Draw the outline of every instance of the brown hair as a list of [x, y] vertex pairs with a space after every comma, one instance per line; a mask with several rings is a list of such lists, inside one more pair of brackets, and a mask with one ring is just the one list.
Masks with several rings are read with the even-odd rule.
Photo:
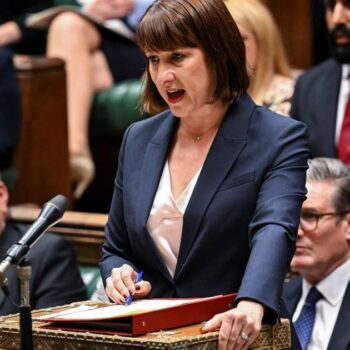
[[[140, 23], [136, 33], [136, 39], [142, 51], [169, 51], [187, 47], [198, 47], [203, 48], [210, 66], [214, 69], [216, 79], [213, 100], [220, 99], [226, 102], [238, 97], [247, 90], [249, 83], [249, 78], [246, 68], [244, 43], [236, 25], [222, 0], [156, 0], [148, 9]], [[144, 92], [142, 102], [142, 110], [151, 114], [160, 112], [168, 107], [166, 103], [160, 95], [150, 77], [149, 71], [147, 66]]]

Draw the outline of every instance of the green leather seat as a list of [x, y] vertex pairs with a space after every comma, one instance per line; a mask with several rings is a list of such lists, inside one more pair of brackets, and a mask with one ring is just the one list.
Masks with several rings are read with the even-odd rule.
[[11, 192], [14, 190], [18, 176], [18, 171], [13, 168], [9, 168], [1, 171], [1, 179], [6, 185], [9, 191]]
[[101, 279], [100, 271], [98, 267], [92, 266], [79, 266], [79, 270], [84, 283], [86, 286], [88, 299], [91, 299], [90, 298], [94, 292], [95, 291], [97, 282]]
[[137, 120], [141, 120], [143, 116], [139, 109], [139, 102], [142, 91], [143, 85], [141, 80], [128, 80], [114, 85], [111, 89], [97, 93], [94, 100], [91, 113], [90, 126], [90, 134], [93, 138], [94, 135], [110, 135], [110, 136], [122, 134], [129, 125]]

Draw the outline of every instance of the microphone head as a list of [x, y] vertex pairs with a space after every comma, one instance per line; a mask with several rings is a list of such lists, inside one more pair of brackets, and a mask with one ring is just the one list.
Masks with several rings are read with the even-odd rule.
[[67, 207], [67, 198], [62, 195], [57, 195], [49, 201], [45, 203], [39, 215], [40, 218], [47, 220], [50, 224], [55, 222], [62, 217]]
[[60, 194], [58, 195], [57, 195], [48, 202], [45, 204], [50, 204], [54, 205], [61, 214], [62, 217], [67, 208], [68, 203], [66, 197]]

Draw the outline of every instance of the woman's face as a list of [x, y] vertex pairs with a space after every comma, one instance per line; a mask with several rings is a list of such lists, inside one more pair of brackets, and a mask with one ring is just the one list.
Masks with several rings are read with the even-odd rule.
[[169, 51], [165, 51], [145, 52], [148, 59], [149, 70], [150, 76], [158, 91], [171, 110], [174, 115], [181, 117], [193, 116], [202, 112], [205, 107], [209, 105], [216, 84], [213, 69], [210, 69], [205, 55], [203, 50], [199, 48], [178, 48], [180, 49]]
[[239, 30], [242, 36], [245, 46], [246, 54], [247, 66], [248, 70], [251, 75], [254, 75], [254, 71], [256, 70], [258, 55], [258, 45], [255, 36], [251, 31], [247, 30], [244, 26], [237, 24]]

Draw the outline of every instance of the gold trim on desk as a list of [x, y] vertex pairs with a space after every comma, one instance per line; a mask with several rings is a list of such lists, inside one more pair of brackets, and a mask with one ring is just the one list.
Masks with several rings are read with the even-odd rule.
[[[38, 327], [44, 323], [33, 321], [33, 336], [34, 350], [55, 350], [59, 349], [80, 350], [84, 349], [95, 350], [117, 350], [140, 349], [176, 350], [180, 349], [201, 350], [217, 350], [218, 332], [212, 332], [204, 334], [200, 333], [201, 324], [197, 324], [166, 331], [160, 331], [136, 337], [130, 337], [115, 335], [96, 334], [91, 332], [83, 332], [65, 331], [57, 329], [45, 329]], [[248, 348], [252, 350], [279, 350], [290, 349], [291, 339], [290, 326], [289, 321], [283, 319], [280, 323], [273, 326], [267, 325], [263, 325], [262, 330], [260, 334], [253, 344]], [[19, 314], [0, 317], [0, 350], [14, 350], [20, 349], [19, 324], [19, 316]], [[104, 303], [91, 301], [85, 301], [64, 306], [33, 311], [33, 317], [48, 314], [84, 304], [87, 305], [101, 305]]]

